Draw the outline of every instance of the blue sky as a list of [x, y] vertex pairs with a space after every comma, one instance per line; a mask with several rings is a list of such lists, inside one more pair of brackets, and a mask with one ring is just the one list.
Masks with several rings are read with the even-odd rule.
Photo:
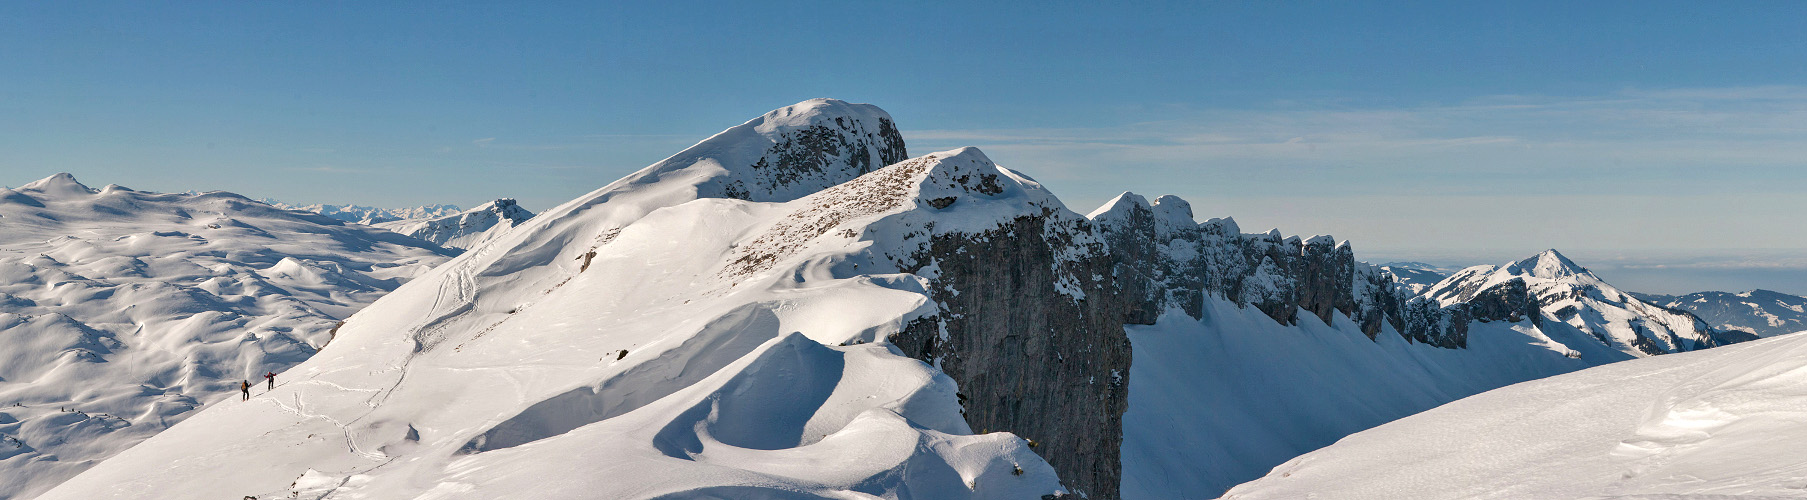
[[1369, 260], [1417, 259], [1446, 264], [1493, 263], [1555, 246], [1624, 288], [1669, 292], [1764, 287], [1807, 294], [1807, 76], [1807, 3], [1554, 2], [1320, 3], [908, 3], [608, 3], [58, 2], [0, 5], [0, 183], [15, 185], [65, 170], [88, 182], [163, 191], [220, 189], [289, 201], [403, 206], [515, 197], [536, 211], [568, 200], [770, 109], [818, 96], [874, 103], [894, 114], [915, 154], [970, 144], [1041, 180], [1081, 213], [1123, 190], [1185, 196], [1203, 217], [1235, 216], [1246, 229], [1346, 237]]

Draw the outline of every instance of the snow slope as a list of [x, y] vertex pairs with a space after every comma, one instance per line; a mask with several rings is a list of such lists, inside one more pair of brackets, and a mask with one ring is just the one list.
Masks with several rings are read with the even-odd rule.
[[1721, 329], [1740, 331], [1762, 337], [1768, 337], [1807, 329], [1807, 297], [1759, 289], [1740, 293], [1716, 292], [1699, 292], [1678, 296], [1633, 294], [1646, 301], [1664, 307], [1689, 311]]
[[1640, 359], [1490, 391], [1351, 436], [1327, 448], [1288, 461], [1263, 478], [1234, 488], [1224, 498], [1245, 499], [1343, 498], [1350, 499], [1444, 499], [1607, 498], [1684, 500], [1784, 498], [1807, 498], [1807, 417], [1807, 335], [1789, 335], [1702, 351]]
[[433, 243], [447, 248], [468, 249], [511, 229], [531, 218], [534, 214], [519, 206], [514, 199], [505, 198], [488, 202], [478, 207], [455, 214], [424, 218], [408, 219], [377, 223], [373, 226]]
[[[348, 320], [335, 343], [285, 376], [284, 385], [247, 403], [227, 401], [62, 485], [42, 498], [220, 497], [455, 498], [624, 498], [1035, 498], [1061, 490], [1052, 470], [1022, 439], [1005, 433], [970, 435], [948, 377], [879, 340], [928, 307], [921, 277], [896, 273], [893, 253], [922, 218], [945, 222], [940, 231], [1019, 212], [1052, 195], [968, 149], [906, 160], [887, 116], [872, 106], [816, 99], [769, 113], [573, 202], [554, 208], [397, 290]], [[956, 216], [929, 216], [925, 199], [941, 199], [976, 173], [1006, 176], [1007, 190], [962, 204]]]
[[28, 498], [185, 419], [205, 404], [235, 397], [238, 382], [300, 363], [329, 341], [336, 322], [448, 257], [439, 248], [388, 232], [314, 215], [278, 210], [231, 193], [163, 194], [137, 191], [114, 185], [92, 190], [67, 174], [58, 174], [15, 189], [0, 190], [0, 499]]

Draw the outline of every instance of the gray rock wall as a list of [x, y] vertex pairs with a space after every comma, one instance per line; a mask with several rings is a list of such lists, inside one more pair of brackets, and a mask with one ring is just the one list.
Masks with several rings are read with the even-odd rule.
[[[1040, 216], [1023, 216], [987, 233], [935, 236], [907, 272], [919, 272], [932, 264], [938, 269], [929, 293], [940, 306], [940, 313], [915, 320], [890, 340], [908, 355], [936, 365], [959, 384], [966, 421], [977, 432], [1008, 431], [1035, 442], [1035, 451], [1054, 467], [1067, 487], [1096, 499], [1116, 499], [1120, 475], [1121, 417], [1127, 409], [1127, 378], [1131, 361], [1130, 343], [1123, 328], [1126, 313], [1142, 304], [1124, 299], [1109, 276], [1114, 262], [1101, 245], [1076, 243], [1069, 236], [1089, 230], [1085, 221], [1048, 211]], [[1061, 281], [1078, 284], [1082, 298], [1062, 292]]]

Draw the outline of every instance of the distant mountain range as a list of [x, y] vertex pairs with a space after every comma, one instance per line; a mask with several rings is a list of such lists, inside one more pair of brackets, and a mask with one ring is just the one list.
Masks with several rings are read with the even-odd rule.
[[440, 204], [403, 208], [382, 208], [351, 204], [342, 205], [328, 204], [295, 205], [268, 198], [260, 198], [259, 201], [277, 208], [312, 212], [340, 220], [368, 225], [406, 220], [418, 220], [455, 215], [462, 211], [458, 206], [449, 204]]
[[[1676, 295], [1624, 292], [1646, 303], [1690, 313], [1704, 320], [1714, 328], [1727, 332], [1738, 332], [1759, 337], [1766, 337], [1807, 330], [1807, 297], [1766, 290], [1755, 290], [1747, 292], [1735, 293], [1713, 291]], [[1418, 291], [1425, 291], [1459, 270], [1420, 262], [1391, 262], [1381, 265], [1381, 269], [1390, 273], [1400, 282]]]
[[471, 248], [532, 218], [534, 214], [521, 207], [511, 198], [498, 199], [469, 210], [460, 210], [456, 205], [442, 204], [408, 208], [388, 209], [357, 205], [292, 205], [265, 198], [261, 201], [278, 208], [318, 213], [336, 219], [368, 225], [392, 231], [460, 251]]
[[1739, 331], [1763, 337], [1807, 331], [1807, 297], [1759, 289], [1740, 293], [1709, 291], [1683, 295], [1633, 294], [1646, 301], [1666, 307], [1688, 311], [1723, 329]]
[[1393, 275], [1397, 281], [1420, 292], [1438, 283], [1459, 269], [1451, 269], [1420, 262], [1390, 262], [1380, 265], [1380, 269]]

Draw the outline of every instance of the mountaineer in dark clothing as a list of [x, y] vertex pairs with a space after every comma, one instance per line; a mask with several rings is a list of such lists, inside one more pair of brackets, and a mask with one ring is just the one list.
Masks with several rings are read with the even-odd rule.
[[242, 397], [241, 401], [248, 400], [250, 396], [249, 390], [250, 386], [249, 381], [241, 381], [241, 387]]
[[273, 390], [275, 385], [275, 379], [276, 375], [272, 372], [267, 372], [264, 376], [267, 380], [268, 384], [267, 386], [267, 390]]

